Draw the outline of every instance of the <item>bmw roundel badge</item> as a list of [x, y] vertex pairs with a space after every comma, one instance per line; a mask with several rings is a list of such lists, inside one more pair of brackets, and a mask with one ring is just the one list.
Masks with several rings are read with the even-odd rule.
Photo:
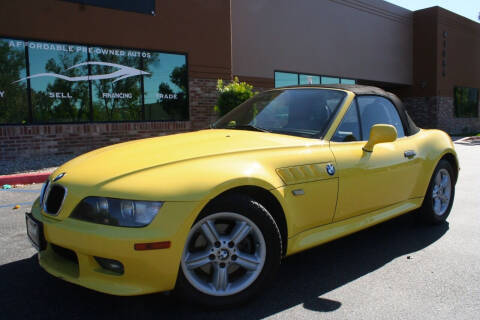
[[333, 176], [335, 173], [335, 166], [334, 168], [333, 164], [327, 164], [326, 166], [326, 170], [329, 175]]
[[58, 181], [59, 180], [63, 177], [64, 177], [66, 173], [64, 172], [62, 173], [61, 173], [54, 178], [53, 181], [54, 182]]

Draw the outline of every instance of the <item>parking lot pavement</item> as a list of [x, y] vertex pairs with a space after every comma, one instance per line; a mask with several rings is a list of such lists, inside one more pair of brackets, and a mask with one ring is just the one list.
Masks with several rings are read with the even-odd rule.
[[[40, 193], [41, 185], [36, 184], [19, 188], [7, 189], [0, 189], [0, 273], [2, 273], [2, 267], [7, 263], [21, 259], [29, 258], [36, 253], [26, 238], [25, 221], [24, 212], [30, 210], [31, 205]], [[17, 209], [12, 209], [17, 205], [21, 207]]]
[[283, 263], [272, 287], [249, 304], [230, 310], [211, 312], [200, 309], [162, 294], [133, 297], [118, 297], [101, 294], [64, 282], [45, 273], [38, 265], [34, 251], [26, 239], [23, 213], [29, 206], [24, 204], [20, 210], [11, 210], [14, 204], [32, 202], [41, 186], [31, 186], [15, 191], [0, 191], [0, 310], [4, 319], [53, 319], [57, 318], [82, 319], [107, 319], [218, 318], [255, 319], [259, 318], [300, 319], [320, 318], [341, 319], [477, 319], [480, 311], [480, 220], [478, 215], [480, 204], [480, 171], [478, 165], [480, 157], [480, 146], [457, 145], [461, 167], [456, 197], [448, 224], [432, 227], [417, 224], [414, 212], [364, 231], [288, 258]]

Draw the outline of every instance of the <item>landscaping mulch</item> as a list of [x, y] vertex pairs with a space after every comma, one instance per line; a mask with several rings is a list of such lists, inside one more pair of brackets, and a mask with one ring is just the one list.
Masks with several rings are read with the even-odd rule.
[[50, 172], [54, 171], [57, 167], [79, 155], [75, 154], [71, 154], [69, 155], [59, 155], [37, 156], [26, 158], [19, 158], [15, 160], [7, 161], [4, 160], [0, 161], [0, 175], [7, 175], [23, 173]]

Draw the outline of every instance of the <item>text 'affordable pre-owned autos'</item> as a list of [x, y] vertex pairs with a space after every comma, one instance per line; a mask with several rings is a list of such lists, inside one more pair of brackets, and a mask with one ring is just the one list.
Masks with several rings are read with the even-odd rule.
[[[273, 278], [282, 258], [344, 236], [414, 210], [422, 221], [434, 224], [443, 223], [451, 210], [459, 168], [456, 153], [450, 137], [444, 131], [419, 129], [413, 122], [396, 96], [377, 88], [357, 85], [320, 85], [282, 88], [259, 93], [219, 119], [209, 129], [127, 142], [109, 146], [82, 155], [64, 164], [51, 174], [26, 219], [28, 236], [38, 251], [39, 264], [49, 273], [70, 282], [101, 292], [118, 295], [137, 295], [170, 290], [194, 302], [212, 307], [241, 303], [259, 293]], [[128, 77], [135, 69], [119, 66], [118, 79]]]

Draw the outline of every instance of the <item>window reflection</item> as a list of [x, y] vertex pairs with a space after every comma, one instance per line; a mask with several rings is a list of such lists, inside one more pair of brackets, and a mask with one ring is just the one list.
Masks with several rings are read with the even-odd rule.
[[298, 74], [294, 73], [280, 72], [275, 72], [275, 86], [276, 88], [294, 85], [298, 85]]
[[26, 81], [15, 82], [26, 77], [26, 63], [24, 42], [19, 40], [9, 39], [0, 39], [0, 123], [24, 123], [28, 121], [29, 113], [28, 103], [26, 94], [27, 90]]
[[356, 83], [356, 81], [352, 79], [346, 79], [342, 78], [341, 80], [341, 84], [352, 84], [352, 85]]
[[312, 84], [312, 85], [316, 84], [320, 84], [320, 76], [310, 75], [300, 74], [300, 84], [302, 85], [306, 84], [307, 85]]
[[145, 120], [165, 120], [170, 119], [177, 120], [188, 119], [189, 116], [188, 111], [187, 96], [188, 78], [186, 62], [186, 57], [182, 55], [162, 53], [153, 53], [147, 58], [143, 59], [144, 68], [149, 74], [144, 77]]
[[[97, 47], [89, 48], [91, 61], [96, 63], [101, 62], [101, 64], [91, 64], [91, 70], [93, 121], [112, 121], [141, 120], [142, 116], [141, 97], [142, 93], [141, 88], [141, 54], [132, 52], [127, 50]], [[102, 75], [106, 79], [101, 79]]]
[[340, 83], [340, 79], [335, 77], [330, 77], [322, 76], [321, 83], [324, 84], [338, 84]]
[[478, 117], [479, 101], [479, 89], [466, 87], [454, 87], [454, 98], [455, 116], [457, 117], [474, 118]]
[[33, 116], [36, 122], [64, 122], [87, 121], [89, 118], [89, 107], [88, 103], [89, 99], [87, 75], [88, 75], [88, 68], [84, 65], [80, 64], [87, 62], [87, 47], [57, 43], [39, 42], [28, 42], [30, 73], [31, 93], [33, 112]]
[[307, 85], [330, 84], [356, 84], [356, 80], [336, 77], [324, 76], [309, 74], [303, 74], [288, 72], [283, 72], [277, 71], [274, 73], [275, 81], [275, 88], [281, 87], [299, 85]]
[[26, 123], [31, 121], [39, 123], [101, 121], [164, 120], [188, 120], [189, 115], [188, 100], [188, 79], [186, 55], [116, 48], [96, 47], [59, 43], [16, 40], [0, 38], [0, 91], [0, 123]]

